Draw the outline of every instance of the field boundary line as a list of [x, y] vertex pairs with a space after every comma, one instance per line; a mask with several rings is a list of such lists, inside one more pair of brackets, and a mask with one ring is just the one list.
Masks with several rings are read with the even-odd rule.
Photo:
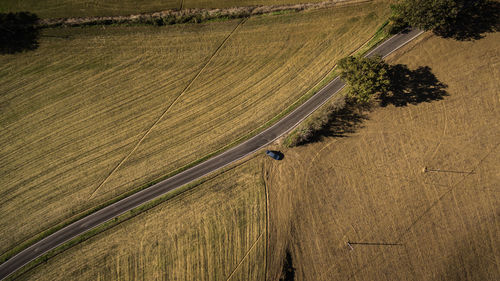
[[249, 254], [254, 248], [255, 247], [262, 236], [263, 234], [263, 232], [261, 232], [259, 236], [255, 241], [252, 246], [251, 246], [249, 250], [247, 250], [246, 254], [244, 256], [238, 264], [233, 270], [230, 275], [226, 278], [226, 281], [230, 280], [230, 279], [234, 274], [239, 267], [245, 260]]
[[184, 95], [194, 82], [201, 74], [219, 52], [228, 40], [235, 32], [246, 20], [248, 18], [243, 18], [219, 45], [215, 51], [204, 65], [191, 80], [188, 84], [183, 90], [170, 104], [163, 112], [160, 116], [139, 140], [134, 147], [119, 163], [98, 186], [92, 193], [88, 199], [93, 198], [96, 193], [109, 179], [130, 157], [138, 148], [150, 133], [169, 111], [178, 100]]
[[267, 274], [269, 258], [268, 259], [269, 249], [269, 234], [270, 222], [269, 201], [269, 191], [267, 181], [268, 174], [265, 166], [266, 166], [265, 162], [263, 160], [262, 166], [262, 170], [261, 175], [264, 187], [266, 200], [265, 199], [266, 221], [266, 238], [265, 253], [264, 274], [264, 281], [267, 281]]

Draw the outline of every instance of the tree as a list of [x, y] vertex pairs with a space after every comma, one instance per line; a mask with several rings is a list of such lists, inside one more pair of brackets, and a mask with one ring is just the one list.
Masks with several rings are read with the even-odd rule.
[[32, 50], [38, 48], [38, 42], [39, 28], [37, 24], [39, 19], [37, 15], [27, 12], [19, 12], [17, 13], [0, 13], [0, 53], [10, 53], [8, 54], [19, 52], [25, 50]]
[[431, 30], [435, 33], [444, 37], [453, 37], [457, 39], [474, 39], [478, 38], [480, 33], [494, 30], [498, 21], [498, 3], [487, 0], [401, 0], [395, 5], [391, 6], [393, 10], [393, 15], [391, 19], [397, 24], [402, 22], [406, 22], [411, 26], [426, 30]]
[[350, 56], [342, 59], [338, 63], [341, 73], [341, 77], [345, 80], [348, 85], [348, 96], [352, 97], [358, 101], [358, 102], [365, 103], [369, 102], [373, 96], [382, 94], [387, 91], [390, 84], [389, 69], [389, 65], [384, 62], [381, 57], [365, 58], [359, 58]]

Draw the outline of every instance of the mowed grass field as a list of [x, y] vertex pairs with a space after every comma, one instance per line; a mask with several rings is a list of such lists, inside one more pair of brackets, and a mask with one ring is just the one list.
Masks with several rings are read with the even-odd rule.
[[114, 16], [153, 12], [171, 9], [192, 8], [227, 8], [244, 6], [267, 5], [278, 5], [321, 2], [324, 0], [145, 0], [141, 1], [127, 0], [42, 0], [2, 0], [0, 3], [0, 12], [6, 12], [29, 11], [38, 15], [42, 18], [58, 18], [77, 17], [100, 16]]
[[[291, 251], [296, 280], [500, 280], [500, 274], [500, 104], [500, 53], [498, 47], [500, 33], [495, 33], [475, 42], [461, 42], [443, 39], [427, 34], [416, 43], [405, 47], [389, 57], [389, 62], [405, 64], [411, 69], [428, 65], [439, 80], [448, 85], [448, 95], [443, 100], [398, 107], [392, 105], [374, 110], [355, 132], [343, 138], [324, 137], [322, 141], [284, 151], [284, 161], [268, 162], [266, 170], [270, 204], [270, 223], [269, 280], [276, 280], [287, 248]], [[352, 242], [352, 250], [346, 243]]]
[[369, 38], [387, 15], [387, 3], [369, 3], [365, 4], [282, 15], [253, 17], [244, 21], [238, 20], [195, 25], [180, 25], [157, 28], [144, 26], [134, 27], [102, 27], [47, 29], [43, 31], [40, 48], [33, 52], [0, 56], [0, 124], [2, 132], [0, 139], [0, 253], [4, 252], [40, 232], [81, 212], [171, 172], [222, 147], [257, 128], [294, 102], [325, 75], [339, 58], [354, 50]]
[[266, 223], [266, 203], [265, 186], [261, 175], [263, 157], [256, 157], [208, 180], [200, 185], [153, 208], [58, 255], [32, 270], [21, 276], [16, 280], [252, 280], [259, 281], [265, 279]]

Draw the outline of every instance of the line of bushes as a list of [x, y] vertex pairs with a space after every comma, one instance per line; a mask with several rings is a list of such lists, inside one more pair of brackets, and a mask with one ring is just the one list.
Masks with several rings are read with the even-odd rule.
[[78, 27], [100, 25], [147, 25], [160, 26], [190, 23], [198, 23], [216, 20], [227, 20], [247, 17], [250, 15], [245, 12], [230, 14], [210, 14], [206, 12], [201, 13], [172, 13], [157, 15], [142, 15], [134, 17], [110, 17], [90, 18], [68, 19], [62, 19], [41, 21], [41, 28], [66, 26], [73, 27]]
[[326, 136], [343, 137], [350, 133], [353, 133], [358, 126], [367, 118], [366, 112], [371, 109], [371, 103], [361, 103], [354, 98], [344, 95], [340, 95], [333, 100], [322, 107], [310, 116], [285, 138], [283, 145], [287, 147], [294, 147], [322, 140], [320, 139]]
[[[70, 18], [44, 19], [40, 21], [40, 27], [79, 26], [106, 25], [150, 25], [159, 26], [189, 23], [196, 23], [243, 18], [258, 15], [273, 15], [296, 12], [306, 10], [330, 7], [346, 1], [347, 0], [339, 0], [341, 1], [329, 2], [311, 3], [291, 5], [259, 6], [236, 7], [225, 9], [196, 9], [174, 10], [169, 10], [147, 14], [124, 16], [95, 17], [81, 18]], [[362, 0], [357, 1], [358, 2], [366, 2]]]
[[302, 145], [311, 141], [317, 134], [319, 132], [325, 128], [336, 113], [344, 108], [345, 104], [345, 97], [341, 97], [330, 102], [323, 106], [312, 114], [285, 138], [283, 145], [287, 147], [293, 147]]

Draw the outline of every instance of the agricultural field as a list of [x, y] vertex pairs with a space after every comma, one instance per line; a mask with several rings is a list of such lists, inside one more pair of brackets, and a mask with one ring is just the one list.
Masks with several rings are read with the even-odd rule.
[[0, 56], [0, 130], [0, 176], [0, 253], [69, 218], [174, 171], [226, 145], [256, 129], [295, 101], [320, 80], [333, 66], [337, 60], [366, 42], [388, 15], [387, 3], [378, 2], [280, 15], [261, 16], [240, 20], [160, 27], [140, 26], [118, 26], [44, 29], [38, 50], [32, 52]]
[[[268, 279], [275, 280], [281, 271], [286, 251], [290, 252], [296, 280], [500, 280], [500, 122], [500, 53], [498, 47], [500, 33], [493, 33], [480, 40], [467, 42], [448, 40], [427, 34], [388, 57], [391, 64], [405, 64], [412, 70], [427, 66], [440, 82], [445, 84], [446, 95], [439, 99], [400, 106], [388, 105], [368, 112], [353, 114], [350, 122], [360, 121], [353, 132], [334, 138], [335, 131], [326, 131], [320, 139], [312, 143], [284, 151], [285, 161], [266, 162], [266, 179], [269, 192], [269, 209], [270, 219]], [[415, 80], [415, 87], [421, 87], [433, 79], [423, 75]]]
[[145, 0], [141, 1], [129, 0], [51, 0], [2, 0], [0, 3], [0, 12], [30, 11], [37, 14], [42, 18], [84, 17], [93, 16], [114, 16], [153, 12], [170, 9], [193, 8], [227, 8], [243, 6], [268, 5], [278, 5], [320, 2], [325, 0]]
[[253, 158], [211, 178], [199, 185], [153, 208], [58, 255], [16, 279], [17, 280], [171, 280], [264, 280], [265, 269], [266, 233], [266, 206], [265, 187], [261, 176], [263, 156]]

